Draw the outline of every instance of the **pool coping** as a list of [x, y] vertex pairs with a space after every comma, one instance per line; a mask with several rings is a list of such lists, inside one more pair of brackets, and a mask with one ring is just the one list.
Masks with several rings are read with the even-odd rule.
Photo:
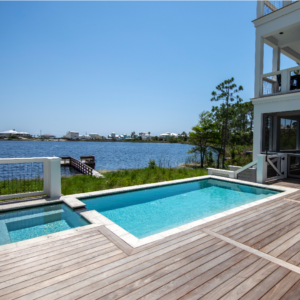
[[280, 186], [270, 187], [268, 185], [250, 182], [248, 182], [241, 180], [222, 177], [211, 175], [203, 176], [183, 179], [135, 186], [88, 193], [77, 194], [71, 196], [77, 198], [78, 200], [91, 198], [97, 196], [109, 195], [119, 193], [139, 190], [147, 188], [159, 187], [181, 183], [203, 180], [210, 179], [214, 179], [229, 182], [237, 183], [245, 185], [259, 187], [271, 190], [282, 191], [282, 193], [264, 198], [217, 214], [170, 229], [141, 239], [136, 237], [100, 213], [95, 210], [84, 211], [80, 214], [92, 224], [98, 224], [104, 226], [113, 233], [133, 248], [136, 248], [172, 235], [218, 219], [235, 213], [261, 204], [270, 201], [275, 200], [280, 197], [284, 197], [299, 190], [298, 189]]
[[[13, 203], [0, 205], [0, 212], [4, 212], [14, 210], [52, 204], [63, 203], [67, 205], [75, 211], [75, 210], [91, 224], [84, 226], [34, 238], [18, 242], [0, 246], [0, 251], [14, 248], [31, 243], [70, 234], [74, 232], [83, 230], [94, 227], [103, 226], [133, 248], [136, 248], [192, 228], [218, 219], [266, 202], [276, 199], [280, 197], [284, 197], [299, 190], [294, 188], [280, 186], [270, 187], [268, 185], [256, 183], [235, 179], [210, 175], [202, 176], [176, 180], [126, 187], [99, 191], [86, 193], [75, 194], [53, 198]], [[95, 210], [85, 210], [85, 203], [79, 200], [90, 198], [97, 196], [102, 196], [145, 189], [165, 186], [202, 180], [213, 179], [229, 182], [237, 183], [245, 185], [259, 187], [271, 190], [282, 191], [282, 193], [249, 203], [208, 217], [179, 226], [169, 230], [140, 239], [136, 237]]]

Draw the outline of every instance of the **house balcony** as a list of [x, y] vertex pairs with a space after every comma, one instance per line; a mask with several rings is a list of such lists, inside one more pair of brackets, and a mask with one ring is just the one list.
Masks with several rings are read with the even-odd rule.
[[285, 7], [298, 1], [300, 0], [296, 0], [274, 1], [270, 1], [266, 0], [264, 1], [258, 0], [259, 3], [260, 1], [260, 7], [258, 11], [258, 15], [257, 16], [258, 18], [269, 14], [279, 10]]
[[300, 66], [282, 70], [261, 75], [261, 85], [260, 96], [264, 96], [275, 95], [290, 93], [296, 92], [300, 92]]

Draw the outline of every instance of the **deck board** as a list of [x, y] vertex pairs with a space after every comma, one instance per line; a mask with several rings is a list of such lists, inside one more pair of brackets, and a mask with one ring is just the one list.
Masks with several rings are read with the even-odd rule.
[[[176, 234], [134, 249], [104, 227], [99, 226], [60, 234], [35, 242], [20, 243], [17, 247], [0, 251], [0, 299], [86, 299], [170, 299], [265, 299], [298, 299], [300, 294], [300, 273], [291, 265], [300, 266], [300, 182], [274, 182], [275, 185], [297, 186], [298, 191], [288, 197], [294, 201], [284, 200], [284, 197], [266, 202]], [[252, 248], [262, 252], [251, 252]], [[242, 244], [249, 246], [243, 248]]]

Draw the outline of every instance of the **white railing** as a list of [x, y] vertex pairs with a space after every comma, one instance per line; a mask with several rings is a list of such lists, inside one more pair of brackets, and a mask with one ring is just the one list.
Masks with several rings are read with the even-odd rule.
[[[259, 154], [258, 159], [250, 163], [243, 167], [234, 166], [230, 166], [230, 170], [224, 170], [220, 169], [208, 168], [208, 175], [212, 175], [225, 177], [260, 183], [264, 183], [269, 180], [276, 179], [282, 179], [287, 177], [287, 168], [288, 164], [287, 159], [287, 154], [281, 154], [269, 155]], [[258, 167], [253, 168], [254, 164]], [[240, 175], [246, 172], [247, 174]]]
[[261, 81], [262, 85], [261, 90], [261, 96], [270, 95], [274, 95], [283, 93], [295, 92], [300, 91], [300, 66], [282, 70], [261, 75]]
[[300, 1], [298, 0], [258, 0], [257, 3], [257, 18], [259, 18], [265, 15], [267, 15], [276, 11], [282, 8], [295, 2]]
[[22, 197], [27, 197], [45, 194], [52, 198], [61, 196], [61, 159], [56, 157], [43, 157], [41, 158], [6, 158], [0, 159], [0, 200]]

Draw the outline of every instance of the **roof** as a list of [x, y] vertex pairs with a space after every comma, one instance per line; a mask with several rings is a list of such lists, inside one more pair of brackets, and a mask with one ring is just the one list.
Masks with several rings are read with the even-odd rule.
[[0, 133], [3, 134], [28, 134], [30, 133], [24, 132], [18, 132], [14, 130], [9, 130], [1, 132]]

